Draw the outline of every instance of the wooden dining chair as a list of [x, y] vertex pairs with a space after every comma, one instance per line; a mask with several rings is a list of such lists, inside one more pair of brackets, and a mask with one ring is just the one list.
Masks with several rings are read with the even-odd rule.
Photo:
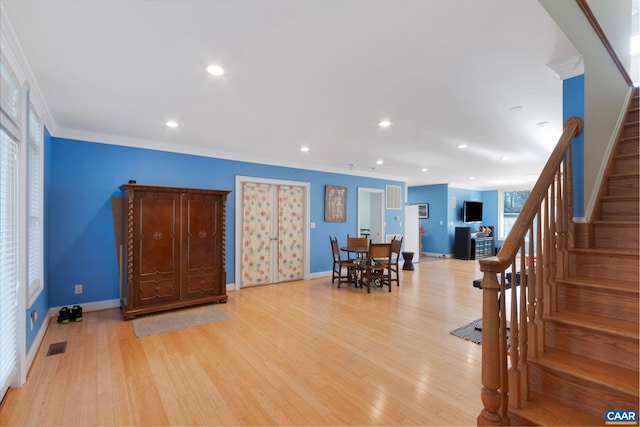
[[362, 279], [361, 281], [363, 286], [367, 288], [367, 292], [370, 293], [371, 285], [379, 287], [388, 286], [390, 293], [392, 288], [391, 283], [390, 267], [391, 253], [391, 243], [371, 243], [369, 245], [369, 249]]
[[399, 240], [394, 237], [391, 242], [391, 252], [390, 267], [391, 282], [395, 282], [398, 287], [400, 283], [399, 278], [399, 262], [401, 251], [403, 238], [401, 236]]
[[333, 259], [332, 280], [332, 284], [338, 279], [337, 287], [340, 288], [341, 283], [352, 283], [357, 284], [359, 267], [361, 266], [352, 260], [343, 260], [342, 261], [337, 237], [332, 239], [329, 235]]
[[[350, 247], [365, 247], [365, 249], [368, 245], [368, 241], [366, 237], [351, 237], [348, 233], [347, 235], [347, 246]], [[353, 259], [351, 255], [354, 252], [348, 252], [347, 254], [350, 259]], [[360, 254], [356, 253], [356, 258], [361, 258]]]

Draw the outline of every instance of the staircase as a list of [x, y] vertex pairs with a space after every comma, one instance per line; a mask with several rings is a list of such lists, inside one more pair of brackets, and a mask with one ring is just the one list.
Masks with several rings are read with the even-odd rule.
[[576, 224], [576, 244], [569, 252], [564, 278], [557, 281], [555, 304], [543, 318], [543, 351], [528, 360], [530, 391], [529, 399], [523, 399], [520, 408], [509, 407], [508, 415], [512, 425], [604, 425], [606, 410], [619, 409], [639, 410], [639, 262], [639, 210], [639, 131], [640, 127], [638, 89], [635, 89], [620, 136], [612, 153], [607, 172], [602, 181], [602, 188], [591, 224]]

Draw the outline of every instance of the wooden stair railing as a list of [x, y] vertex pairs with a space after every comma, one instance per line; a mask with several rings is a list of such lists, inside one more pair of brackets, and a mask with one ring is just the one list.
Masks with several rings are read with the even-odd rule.
[[[555, 311], [554, 289], [556, 279], [562, 276], [568, 266], [569, 248], [573, 243], [573, 202], [571, 148], [573, 139], [582, 132], [583, 124], [581, 119], [574, 117], [565, 122], [562, 135], [539, 177], [513, 227], [497, 256], [478, 261], [483, 275], [482, 284], [483, 296], [482, 319], [482, 382], [481, 397], [484, 406], [477, 419], [477, 425], [510, 425], [508, 411], [509, 405], [519, 408], [523, 399], [528, 399], [529, 357], [535, 357], [542, 350], [543, 338], [542, 317]], [[509, 327], [507, 327], [506, 304], [499, 301], [505, 301], [507, 280], [511, 283], [511, 305]]]

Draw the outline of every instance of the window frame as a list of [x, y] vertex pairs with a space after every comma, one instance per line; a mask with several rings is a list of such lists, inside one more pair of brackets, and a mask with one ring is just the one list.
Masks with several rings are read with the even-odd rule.
[[499, 188], [498, 193], [498, 236], [498, 240], [504, 241], [508, 235], [505, 234], [504, 213], [504, 193], [520, 191], [527, 191], [531, 192], [533, 187], [533, 183], [532, 183], [506, 187], [502, 188]]
[[[26, 175], [27, 179], [26, 186], [26, 215], [25, 220], [26, 228], [25, 255], [27, 280], [26, 285], [28, 307], [32, 306], [38, 297], [44, 289], [43, 266], [43, 242], [44, 238], [43, 231], [43, 202], [44, 134], [42, 117], [30, 101], [30, 92], [28, 84], [24, 84], [25, 102], [24, 114], [25, 120], [24, 135], [26, 158]], [[33, 135], [32, 119], [38, 123]]]

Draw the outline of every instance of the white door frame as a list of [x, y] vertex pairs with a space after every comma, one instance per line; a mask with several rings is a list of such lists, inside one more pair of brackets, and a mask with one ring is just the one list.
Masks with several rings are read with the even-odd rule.
[[[385, 190], [383, 189], [360, 187], [358, 187], [358, 208], [360, 205], [360, 201], [362, 193], [373, 193], [381, 195], [381, 206], [379, 230], [380, 230], [382, 240], [378, 243], [381, 243], [385, 241]], [[358, 212], [357, 231], [357, 235], [359, 236], [361, 226], [360, 221], [360, 212]]]
[[236, 176], [235, 191], [235, 282], [232, 286], [237, 293], [240, 289], [241, 280], [242, 238], [242, 183], [249, 182], [273, 185], [288, 185], [302, 187], [304, 188], [304, 211], [303, 215], [304, 219], [304, 256], [303, 279], [308, 281], [310, 274], [310, 183], [306, 182], [283, 180], [255, 177], [243, 176]]

